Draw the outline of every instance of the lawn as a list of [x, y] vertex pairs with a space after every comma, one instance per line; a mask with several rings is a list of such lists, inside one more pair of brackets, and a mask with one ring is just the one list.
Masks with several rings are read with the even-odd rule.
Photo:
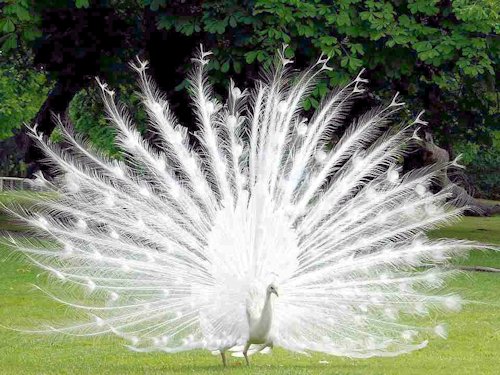
[[[103, 337], [88, 339], [69, 339], [64, 337], [29, 334], [23, 334], [0, 328], [0, 374], [167, 374], [186, 373], [209, 374], [223, 373], [232, 374], [434, 374], [498, 374], [500, 358], [500, 273], [464, 272], [450, 283], [450, 288], [459, 291], [464, 298], [470, 301], [460, 313], [435, 317], [448, 322], [450, 334], [447, 340], [435, 339], [423, 350], [395, 358], [380, 358], [361, 360], [315, 355], [308, 357], [292, 354], [278, 349], [270, 356], [252, 356], [252, 366], [247, 368], [241, 359], [229, 358], [229, 368], [222, 370], [220, 359], [207, 352], [195, 352], [172, 355], [159, 353], [147, 354], [130, 352], [123, 346], [124, 342], [112, 337]], [[0, 245], [0, 325], [20, 327], [36, 327], [37, 322], [64, 319], [71, 316], [71, 312], [52, 301], [33, 288], [32, 284], [36, 282], [39, 271], [20, 259], [14, 258]], [[500, 216], [488, 218], [466, 218], [451, 227], [434, 232], [433, 236], [463, 238], [500, 244]], [[484, 252], [475, 252], [467, 259], [456, 260], [459, 264], [500, 267], [500, 253]], [[0, 217], [0, 226], [9, 227], [10, 223]], [[11, 198], [0, 197], [0, 202]]]

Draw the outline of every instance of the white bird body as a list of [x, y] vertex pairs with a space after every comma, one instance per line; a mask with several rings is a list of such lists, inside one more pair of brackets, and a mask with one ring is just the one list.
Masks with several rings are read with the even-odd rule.
[[255, 309], [256, 305], [255, 301], [247, 301], [246, 311], [247, 313], [247, 319], [249, 328], [248, 341], [249, 344], [271, 344], [270, 339], [270, 335], [273, 318], [273, 298], [272, 300], [273, 293], [277, 293], [271, 284], [272, 290], [267, 289], [264, 303], [261, 309]]
[[[233, 352], [233, 356], [238, 357], [244, 356], [246, 360], [247, 364], [249, 364], [248, 356], [258, 352], [266, 354], [270, 352], [265, 349], [273, 348], [273, 344], [271, 336], [271, 331], [273, 320], [273, 294], [277, 296], [277, 289], [272, 283], [267, 289], [263, 305], [260, 290], [255, 288], [251, 289], [246, 304], [246, 311], [248, 326], [248, 338], [244, 346], [234, 346], [228, 350]], [[226, 359], [223, 357], [224, 365]]]
[[249, 335], [248, 344], [268, 344], [271, 327], [273, 319], [273, 310], [272, 303], [270, 295], [268, 295], [262, 310], [260, 316], [256, 317], [252, 317], [249, 313], [248, 316], [249, 331]]
[[76, 286], [86, 291], [82, 297], [48, 293], [56, 300], [88, 313], [89, 321], [50, 330], [75, 335], [113, 334], [128, 340], [131, 350], [175, 352], [200, 348], [223, 353], [228, 350], [249, 354], [273, 345], [301, 353], [312, 351], [359, 358], [396, 355], [424, 347], [430, 333], [444, 336], [442, 327], [422, 327], [403, 317], [428, 314], [429, 309], [459, 309], [460, 297], [435, 292], [449, 273], [443, 266], [454, 254], [467, 251], [472, 243], [455, 240], [429, 240], [423, 235], [426, 230], [456, 218], [461, 212], [447, 203], [447, 190], [432, 195], [427, 186], [447, 165], [429, 167], [402, 175], [398, 164], [412, 135], [411, 126], [387, 130], [388, 119], [403, 105], [394, 99], [389, 105], [355, 119], [337, 143], [332, 136], [342, 124], [365, 80], [358, 76], [353, 82], [327, 96], [309, 120], [303, 118], [302, 102], [309, 93], [319, 73], [330, 68], [322, 58], [308, 70], [293, 76], [287, 69], [288, 60], [283, 57], [275, 70], [250, 93], [231, 86], [226, 104], [216, 101], [204, 73], [209, 53], [201, 52], [190, 80], [198, 126], [198, 149], [188, 143], [186, 129], [177, 124], [166, 100], [147, 77], [144, 62], [134, 67], [139, 73], [145, 107], [159, 140], [154, 145], [144, 141], [124, 109], [116, 104], [113, 92], [101, 84], [106, 112], [116, 128], [118, 145], [124, 150], [123, 160], [111, 160], [90, 149], [63, 130], [71, 151], [51, 143], [33, 130], [33, 134], [62, 177], [47, 182], [41, 174], [37, 182], [56, 194], [39, 205], [36, 213], [16, 213], [40, 234], [40, 240], [12, 241], [12, 245], [53, 276], [59, 293]]

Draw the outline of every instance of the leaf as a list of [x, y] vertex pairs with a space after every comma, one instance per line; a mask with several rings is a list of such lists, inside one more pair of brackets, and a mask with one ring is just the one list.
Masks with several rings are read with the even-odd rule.
[[12, 34], [7, 37], [2, 46], [2, 51], [6, 52], [12, 49], [18, 48], [17, 47], [17, 40], [16, 35]]
[[257, 61], [262, 62], [267, 59], [268, 56], [267, 55], [264, 51], [258, 51], [257, 54]]
[[21, 5], [17, 5], [15, 9], [15, 12], [20, 21], [29, 21], [31, 18], [31, 16], [29, 12], [26, 8]]
[[326, 82], [322, 81], [317, 84], [317, 87], [315, 91], [319, 97], [323, 97], [327, 94], [328, 90], [328, 88]]
[[221, 20], [209, 18], [205, 19], [205, 30], [209, 32], [210, 33], [223, 34], [228, 24], [228, 19], [227, 17]]
[[349, 58], [348, 56], [344, 56], [343, 58], [342, 56], [341, 63], [341, 67], [345, 67], [347, 66], [349, 62]]
[[221, 72], [225, 73], [229, 71], [229, 69], [230, 63], [228, 59], [227, 61], [225, 61], [222, 65], [220, 69]]
[[352, 53], [355, 54], [364, 55], [364, 50], [362, 45], [358, 43], [354, 44], [351, 44], [350, 47]]
[[239, 74], [240, 72], [241, 74], [241, 63], [237, 61], [233, 61], [233, 68], [235, 72]]
[[75, 4], [77, 8], [88, 8], [89, 6], [89, 0], [75, 0]]
[[183, 34], [188, 36], [193, 34], [195, 30], [195, 27], [194, 23], [190, 22], [184, 22], [176, 25], [176, 30], [182, 33]]
[[4, 23], [3, 28], [3, 32], [8, 33], [14, 32], [15, 30], [15, 26], [12, 20], [8, 18], [7, 18]]
[[28, 29], [24, 30], [22, 34], [23, 38], [27, 41], [32, 41], [41, 36], [41, 32], [39, 30], [32, 28], [33, 29]]
[[165, 5], [165, 0], [152, 0], [150, 5], [150, 9], [157, 12], [160, 7]]
[[250, 64], [254, 62], [257, 56], [258, 51], [252, 51], [245, 54], [245, 59], [247, 64]]
[[428, 41], [424, 40], [416, 43], [414, 43], [414, 49], [418, 52], [422, 52], [427, 51], [432, 49], [432, 44]]
[[157, 25], [160, 30], [162, 29], [169, 30], [173, 28], [175, 24], [175, 20], [173, 17], [169, 16], [162, 16], [164, 17], [160, 17], [160, 19]]
[[311, 103], [310, 99], [306, 99], [305, 101], [304, 99], [303, 106], [304, 110], [308, 111], [311, 107]]
[[220, 70], [220, 64], [217, 58], [211, 58], [208, 64], [208, 69], [211, 70]]
[[295, 55], [295, 51], [291, 48], [289, 47], [285, 49], [285, 53], [284, 53], [286, 58], [290, 59], [294, 57]]
[[349, 66], [352, 71], [357, 71], [363, 64], [362, 60], [352, 57], [350, 57], [349, 60]]

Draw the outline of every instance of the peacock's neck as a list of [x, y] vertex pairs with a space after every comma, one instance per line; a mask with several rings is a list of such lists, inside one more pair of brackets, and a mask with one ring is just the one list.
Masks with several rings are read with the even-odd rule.
[[266, 294], [266, 298], [262, 311], [260, 322], [267, 330], [270, 329], [271, 323], [272, 323], [273, 313], [273, 306], [272, 297], [270, 293]]
[[265, 298], [264, 304], [259, 317], [253, 320], [251, 314], [248, 314], [249, 322], [249, 338], [252, 343], [260, 343], [258, 344], [267, 343], [271, 329], [273, 318], [273, 305], [272, 296], [268, 293]]

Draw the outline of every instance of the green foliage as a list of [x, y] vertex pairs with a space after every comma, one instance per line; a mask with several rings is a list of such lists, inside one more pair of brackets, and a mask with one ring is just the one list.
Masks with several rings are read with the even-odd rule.
[[30, 43], [37, 39], [41, 34], [38, 26], [40, 19], [39, 14], [33, 11], [32, 2], [28, 0], [5, 0], [0, 18], [0, 42], [2, 54], [16, 48], [23, 43]]
[[[156, 24], [159, 29], [179, 32], [205, 44], [214, 54], [209, 66], [211, 78], [218, 87], [225, 87], [230, 77], [235, 75], [254, 76], [259, 66], [270, 66], [276, 51], [284, 43], [288, 44], [286, 55], [303, 66], [312, 62], [322, 53], [330, 56], [333, 69], [303, 104], [305, 109], [318, 106], [328, 89], [343, 84], [359, 72], [362, 67], [367, 68], [371, 87], [381, 99], [386, 99], [396, 91], [402, 91], [412, 113], [417, 113], [421, 108], [430, 107], [434, 114], [431, 124], [439, 144], [450, 146], [488, 149], [499, 114], [497, 82], [495, 78], [495, 68], [498, 63], [500, 40], [498, 36], [500, 3], [496, 0], [455, 0], [451, 1], [425, 0], [339, 0], [335, 1], [309, 0], [259, 0], [247, 1], [225, 0], [209, 0], [201, 2], [187, 2], [160, 0], [107, 0], [99, 3], [126, 13], [129, 21], [136, 23], [136, 31], [142, 28], [144, 8], [148, 7], [156, 16]], [[27, 52], [40, 37], [40, 16], [43, 8], [85, 8], [93, 6], [89, 0], [75, 0], [70, 2], [62, 0], [4, 0], [0, 20], [0, 42], [2, 55], [22, 66], [31, 64]], [[82, 103], [82, 110], [71, 109], [75, 126], [112, 155], [117, 153], [111, 145], [111, 136], [102, 119], [96, 119], [98, 108], [79, 97], [74, 101]], [[493, 163], [485, 156], [489, 152], [477, 152], [473, 163]], [[2, 125], [0, 134], [9, 134], [12, 125]], [[185, 80], [176, 89], [185, 90]], [[110, 66], [117, 63], [117, 58], [109, 62]], [[40, 91], [33, 88], [34, 95]], [[117, 82], [108, 82], [115, 87]]]
[[467, 168], [466, 172], [473, 185], [478, 188], [480, 194], [495, 199], [500, 199], [500, 131], [492, 131], [492, 144], [487, 147], [469, 142], [456, 145], [457, 152], [463, 153], [462, 162]]
[[[400, 66], [394, 72], [394, 77], [402, 76], [402, 71], [410, 72], [415, 62], [414, 57], [435, 67], [441, 67], [446, 63], [454, 63], [453, 70], [471, 78], [484, 73], [493, 73], [494, 48], [499, 48], [493, 36], [499, 29], [498, 5], [496, 1], [485, 0], [472, 2], [463, 0], [452, 2], [451, 7], [437, 6], [437, 1], [417, 0], [407, 2], [340, 0], [332, 4], [319, 1], [269, 0], [258, 0], [250, 7], [243, 2], [225, 0], [203, 2], [201, 15], [178, 17], [165, 9], [158, 24], [159, 28], [172, 29], [190, 36], [194, 32], [205, 32], [211, 34], [223, 34], [217, 44], [232, 37], [234, 42], [227, 48], [214, 50], [221, 67], [226, 55], [234, 56], [233, 50], [244, 50], [245, 60], [249, 64], [256, 60], [268, 64], [277, 47], [283, 43], [291, 44], [292, 49], [314, 58], [320, 51], [337, 58], [332, 61], [348, 73], [356, 73], [360, 66], [377, 67], [384, 60], [394, 60], [395, 52], [413, 55], [411, 60], [397, 62]], [[165, 5], [165, 1], [151, 1], [151, 9], [156, 10]], [[388, 69], [394, 71], [391, 63]]]
[[37, 112], [45, 99], [49, 88], [45, 74], [34, 71], [21, 72], [13, 66], [1, 66], [0, 71], [0, 140], [13, 136], [13, 130], [19, 128], [24, 122], [30, 122]]
[[[302, 63], [314, 61], [322, 52], [330, 57], [333, 69], [303, 105], [306, 110], [317, 106], [329, 88], [344, 84], [364, 67], [368, 69], [371, 81], [370, 86], [385, 100], [397, 90], [402, 90], [413, 114], [428, 106], [435, 106], [432, 127], [439, 143], [451, 146], [468, 142], [483, 148], [491, 142], [491, 133], [498, 121], [499, 110], [494, 68], [499, 61], [499, 2], [494, 0], [458, 0], [446, 3], [435, 0], [384, 1], [366, 0], [340, 0], [336, 2], [284, 0], [257, 0], [251, 3], [229, 0], [203, 1], [201, 12], [191, 16], [179, 16], [173, 13], [165, 1], [155, 1], [155, 8], [160, 14], [158, 27], [190, 35], [198, 32], [208, 40], [214, 55], [209, 66], [216, 81], [225, 84], [227, 77], [253, 65], [270, 66], [276, 51], [284, 43], [288, 44], [287, 57], [296, 59]], [[486, 152], [475, 158], [476, 162], [491, 165]], [[436, 91], [441, 94], [436, 98], [428, 93]], [[498, 182], [488, 181], [488, 187]]]
[[[377, 87], [389, 93], [394, 91], [387, 83], [401, 81], [405, 83], [411, 96], [423, 95], [428, 87], [437, 86], [444, 92], [444, 100], [459, 102], [450, 110], [457, 111], [457, 107], [471, 106], [469, 99], [477, 94], [477, 87], [473, 87], [479, 80], [487, 85], [481, 89], [484, 99], [477, 110], [483, 111], [497, 103], [487, 99], [487, 94], [496, 91], [493, 82], [484, 77], [494, 77], [494, 67], [498, 60], [498, 51], [499, 3], [493, 0], [470, 1], [466, 0], [453, 1], [450, 5], [441, 4], [437, 0], [385, 1], [363, 0], [342, 0], [333, 2], [284, 0], [258, 0], [251, 3], [229, 0], [203, 1], [201, 12], [192, 16], [177, 16], [167, 7], [165, 1], [144, 1], [151, 9], [160, 11], [158, 28], [172, 30], [188, 35], [203, 33], [215, 45], [210, 47], [214, 54], [210, 67], [215, 73], [215, 78], [223, 81], [227, 79], [227, 73], [240, 73], [242, 66], [256, 63], [269, 66], [277, 48], [284, 43], [289, 44], [288, 57], [298, 55], [312, 62], [322, 52], [332, 58], [333, 71], [329, 73], [329, 86], [333, 87], [343, 83], [364, 67], [370, 69]], [[317, 105], [322, 93], [317, 91], [311, 100], [304, 102], [305, 109]], [[451, 124], [460, 117], [452, 112], [448, 117]]]
[[89, 0], [75, 0], [75, 4], [77, 8], [85, 8], [89, 6]]
[[166, 5], [167, 1], [165, 0], [143, 0], [143, 4], [146, 6], [149, 6], [151, 10], [156, 11], [158, 11], [159, 8]]

